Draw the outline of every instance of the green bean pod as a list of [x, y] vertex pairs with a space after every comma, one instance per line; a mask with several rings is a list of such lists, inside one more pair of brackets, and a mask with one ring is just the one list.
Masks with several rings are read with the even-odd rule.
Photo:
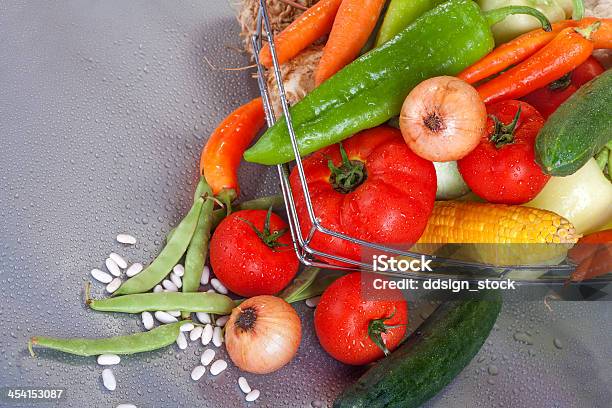
[[146, 292], [162, 281], [165, 277], [179, 261], [185, 252], [197, 226], [199, 215], [203, 205], [204, 199], [200, 197], [196, 200], [188, 213], [177, 227], [174, 233], [158, 256], [150, 265], [137, 275], [125, 281], [112, 296]]
[[[200, 281], [208, 250], [208, 246], [211, 233], [212, 215], [214, 204], [214, 200], [208, 199], [203, 204], [195, 231], [187, 249], [185, 257], [185, 272], [182, 281], [182, 292], [196, 292], [200, 285]], [[206, 182], [202, 175], [197, 190], [199, 190], [200, 196], [212, 197], [212, 191], [210, 187]], [[185, 309], [178, 309], [185, 311]]]
[[[284, 201], [282, 195], [274, 195], [270, 196], [267, 196], [251, 200], [245, 201], [234, 206], [232, 211], [245, 210], [266, 210], [271, 207], [275, 210], [280, 210], [284, 208]], [[214, 230], [225, 217], [226, 213], [225, 209], [222, 208], [212, 211], [212, 221], [211, 230]], [[174, 228], [167, 233], [166, 241], [170, 240], [176, 229]]]
[[95, 356], [103, 354], [131, 354], [159, 349], [169, 345], [175, 342], [180, 332], [180, 326], [188, 322], [186, 320], [175, 323], [163, 325], [149, 331], [126, 335], [107, 338], [60, 338], [41, 336], [32, 337], [28, 343], [28, 347], [33, 357], [34, 355], [32, 347], [37, 346], [56, 350], [71, 354], [82, 356]]
[[98, 311], [128, 313], [140, 313], [146, 311], [171, 310], [178, 310], [188, 312], [204, 312], [223, 315], [230, 314], [235, 305], [232, 299], [227, 296], [218, 293], [196, 292], [185, 293], [177, 292], [159, 292], [157, 293], [142, 293], [102, 299], [88, 299], [87, 302], [90, 308]]

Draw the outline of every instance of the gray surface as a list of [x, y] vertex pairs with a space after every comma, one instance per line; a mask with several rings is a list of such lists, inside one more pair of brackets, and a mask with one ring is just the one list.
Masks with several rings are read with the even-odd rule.
[[[0, 312], [0, 386], [59, 386], [68, 388], [68, 397], [60, 406], [114, 407], [121, 402], [133, 402], [140, 407], [213, 406], [239, 406], [245, 403], [235, 381], [240, 372], [232, 367], [215, 379], [208, 374], [197, 384], [188, 377], [202, 349], [193, 344], [183, 353], [173, 346], [158, 352], [125, 358], [114, 370], [119, 384], [115, 392], [104, 391], [94, 358], [76, 358], [53, 352], [40, 352], [37, 358], [30, 358], [25, 343], [32, 334], [105, 336], [142, 330], [137, 318], [91, 312], [83, 306], [83, 288], [91, 268], [101, 267], [108, 252], [116, 250], [132, 261], [148, 262], [159, 249], [164, 235], [188, 208], [197, 172], [195, 164], [206, 136], [232, 108], [256, 95], [255, 85], [247, 72], [213, 71], [204, 61], [205, 55], [217, 68], [247, 65], [247, 59], [225, 46], [240, 46], [232, 10], [226, 1], [79, 1], [6, 1], [0, 2], [0, 221], [0, 291], [3, 295]], [[454, 382], [427, 405], [431, 407], [606, 407], [612, 399], [611, 386], [610, 303], [552, 303], [552, 312], [541, 302], [506, 305], [495, 329], [480, 354]], [[312, 311], [299, 304], [305, 334], [297, 358], [280, 372], [266, 376], [245, 375], [262, 394], [257, 406], [309, 406], [313, 400], [331, 401], [342, 386], [356, 376], [358, 371], [334, 362], [319, 348], [312, 327]], [[276, 191], [275, 173], [250, 164], [241, 169], [243, 192], [247, 198]], [[140, 244], [133, 248], [120, 248], [113, 237], [124, 230], [137, 235]], [[562, 343], [562, 350], [552, 345], [555, 337]], [[96, 284], [94, 293], [101, 294], [102, 286]]]

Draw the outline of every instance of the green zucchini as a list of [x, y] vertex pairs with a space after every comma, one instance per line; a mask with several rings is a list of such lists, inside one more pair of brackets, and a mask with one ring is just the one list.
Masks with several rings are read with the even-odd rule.
[[583, 86], [560, 106], [549, 118], [538, 134], [535, 145], [536, 155], [536, 160], [545, 173], [555, 176], [567, 176], [576, 172], [608, 142], [612, 139], [612, 70], [608, 70]]
[[496, 292], [492, 300], [471, 300], [446, 302], [439, 306], [409, 339], [390, 355], [377, 363], [367, 371], [353, 384], [344, 390], [334, 403], [335, 408], [360, 407], [366, 408], [387, 407], [399, 407], [406, 408], [417, 407], [435, 395], [454, 379], [473, 358], [482, 346], [489, 334], [501, 309], [501, 299]]

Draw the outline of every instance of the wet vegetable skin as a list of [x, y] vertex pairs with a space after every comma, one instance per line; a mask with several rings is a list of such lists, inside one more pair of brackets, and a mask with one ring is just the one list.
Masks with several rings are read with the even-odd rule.
[[[310, 153], [340, 141], [364, 129], [375, 127], [398, 115], [404, 100], [412, 88], [427, 78], [443, 75], [455, 75], [481, 58], [493, 49], [494, 42], [489, 26], [510, 14], [528, 12], [545, 19], [543, 15], [527, 7], [511, 7], [495, 10], [490, 14], [484, 14], [472, 0], [450, 0], [427, 12], [390, 41], [357, 59], [310, 93], [290, 110], [301, 156]], [[255, 145], [245, 152], [244, 158], [248, 161], [271, 165], [287, 162], [294, 159], [286, 121], [281, 119], [261, 137]]]

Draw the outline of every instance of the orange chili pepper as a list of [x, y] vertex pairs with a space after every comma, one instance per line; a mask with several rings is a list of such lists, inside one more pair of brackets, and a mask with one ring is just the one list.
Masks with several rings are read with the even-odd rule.
[[493, 79], [480, 85], [477, 89], [484, 103], [491, 103], [507, 99], [517, 99], [558, 79], [574, 69], [588, 59], [594, 48], [593, 42], [589, 40], [591, 33], [599, 27], [601, 22], [597, 21], [585, 29], [571, 27], [563, 29], [552, 41], [529, 58]]
[[265, 115], [261, 98], [256, 98], [237, 109], [224, 119], [211, 135], [201, 154], [200, 163], [200, 171], [212, 189], [213, 193], [228, 204], [236, 198], [239, 193], [237, 171], [244, 152], [261, 129], [265, 123]]

